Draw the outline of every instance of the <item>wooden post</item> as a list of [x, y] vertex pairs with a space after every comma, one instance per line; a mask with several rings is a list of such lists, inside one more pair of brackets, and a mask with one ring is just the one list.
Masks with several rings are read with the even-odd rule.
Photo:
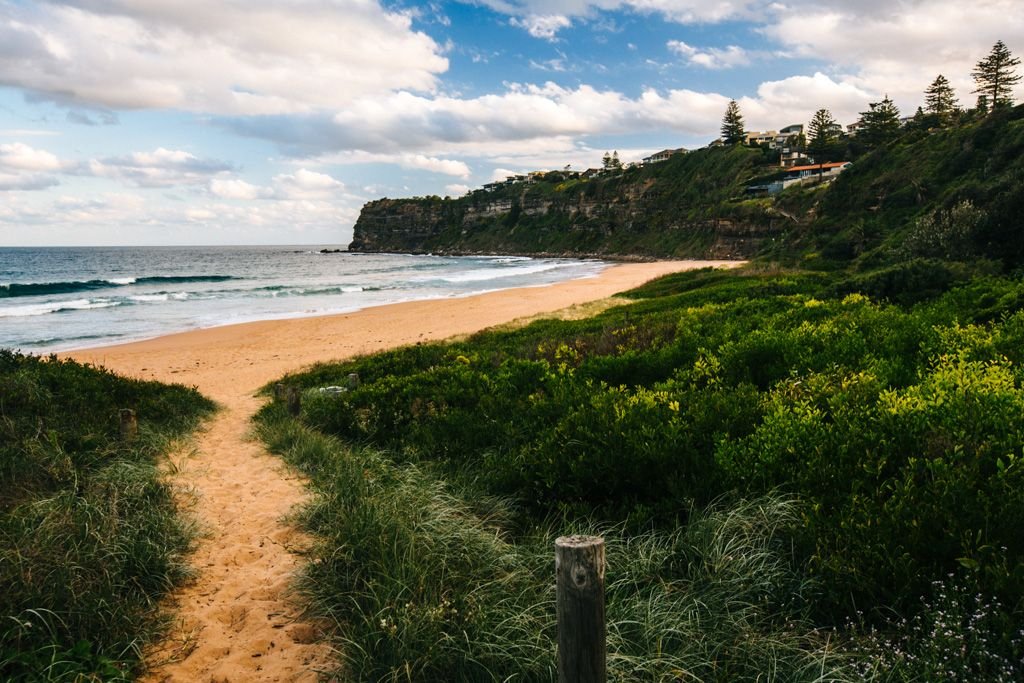
[[604, 604], [605, 551], [603, 538], [591, 536], [559, 537], [556, 541], [556, 602], [558, 633], [558, 683], [604, 683], [606, 679], [606, 634]]
[[350, 373], [348, 376], [349, 389], [355, 389], [359, 387], [360, 383], [359, 373]]
[[131, 441], [137, 437], [138, 429], [138, 424], [135, 411], [130, 409], [122, 409], [119, 411], [120, 417], [120, 433], [122, 440]]
[[277, 383], [275, 386], [274, 397], [275, 401], [280, 402], [286, 400], [286, 396], [287, 394], [285, 385], [282, 383]]
[[287, 404], [287, 411], [293, 416], [298, 416], [301, 411], [301, 394], [298, 388], [294, 386], [288, 386], [286, 396]]

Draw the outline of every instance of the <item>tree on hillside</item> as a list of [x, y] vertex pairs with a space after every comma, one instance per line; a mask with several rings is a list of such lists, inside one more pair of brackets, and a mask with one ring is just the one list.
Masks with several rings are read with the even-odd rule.
[[622, 169], [622, 164], [619, 158], [617, 151], [610, 154], [606, 152], [602, 159], [602, 167], [604, 171], [614, 171]]
[[722, 121], [721, 134], [723, 142], [728, 145], [734, 145], [743, 142], [746, 138], [746, 134], [742, 117], [736, 100], [731, 100], [728, 105]]
[[872, 148], [886, 143], [896, 138], [899, 134], [901, 126], [899, 110], [887, 94], [881, 102], [869, 103], [869, 111], [861, 113], [860, 126], [857, 132], [858, 140], [862, 141], [867, 147]]
[[1012, 87], [1021, 81], [1021, 76], [1015, 73], [1014, 67], [1020, 64], [1020, 59], [1013, 56], [1001, 40], [995, 44], [987, 57], [978, 62], [975, 68], [971, 73], [977, 87], [973, 92], [985, 95], [992, 111], [1001, 106], [1007, 106], [1013, 104]]
[[959, 109], [959, 103], [955, 94], [947, 79], [941, 73], [925, 91], [925, 112], [937, 117], [940, 123], [946, 123]]
[[808, 125], [808, 141], [807, 148], [817, 163], [822, 163], [835, 160], [842, 152], [840, 143], [841, 137], [841, 129], [828, 109], [819, 109], [814, 115]]

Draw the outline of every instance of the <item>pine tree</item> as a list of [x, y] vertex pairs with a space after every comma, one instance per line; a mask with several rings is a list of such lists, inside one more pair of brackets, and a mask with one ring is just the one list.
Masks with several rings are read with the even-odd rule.
[[602, 159], [602, 167], [604, 171], [614, 171], [622, 169], [622, 164], [618, 156], [617, 150], [612, 153], [605, 153]]
[[899, 110], [887, 94], [882, 101], [869, 104], [869, 111], [861, 113], [860, 126], [856, 136], [869, 147], [875, 147], [890, 141], [898, 136], [901, 126]]
[[987, 57], [978, 62], [971, 74], [977, 87], [973, 92], [985, 95], [992, 110], [1002, 106], [1007, 106], [1013, 104], [1012, 87], [1021, 81], [1021, 76], [1015, 73], [1014, 68], [1020, 64], [1020, 59], [1013, 56], [1001, 40], [995, 44]]
[[942, 122], [946, 122], [949, 118], [959, 110], [959, 103], [954, 92], [947, 79], [941, 73], [925, 91], [925, 112], [937, 116]]
[[818, 163], [832, 160], [839, 155], [840, 129], [830, 111], [826, 109], [819, 109], [814, 115], [808, 125], [808, 150]]
[[742, 117], [736, 100], [731, 100], [728, 105], [722, 121], [721, 134], [723, 142], [728, 145], [734, 145], [743, 142], [746, 138], [746, 134]]

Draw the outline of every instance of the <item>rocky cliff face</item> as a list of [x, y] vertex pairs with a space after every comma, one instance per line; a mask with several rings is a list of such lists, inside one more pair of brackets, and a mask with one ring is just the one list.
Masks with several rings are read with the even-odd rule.
[[365, 204], [356, 225], [350, 251], [370, 252], [505, 253], [521, 254], [715, 258], [746, 258], [758, 252], [790, 222], [772, 211], [769, 202], [742, 200], [742, 182], [732, 178], [706, 193], [692, 186], [708, 179], [688, 177], [687, 168], [675, 168], [666, 163], [657, 169], [639, 169], [619, 175], [582, 181], [558, 176], [552, 181], [513, 184], [491, 191], [478, 190], [462, 198], [382, 199]]

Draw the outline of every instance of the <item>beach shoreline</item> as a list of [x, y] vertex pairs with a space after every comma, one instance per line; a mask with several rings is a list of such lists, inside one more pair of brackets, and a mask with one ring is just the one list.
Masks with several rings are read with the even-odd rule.
[[255, 391], [274, 379], [314, 363], [340, 359], [419, 342], [435, 341], [463, 334], [468, 334], [521, 318], [544, 314], [613, 296], [661, 276], [679, 271], [707, 267], [735, 267], [743, 262], [729, 261], [659, 261], [613, 264], [596, 276], [541, 286], [506, 289], [463, 297], [418, 300], [370, 307], [347, 313], [256, 321], [190, 330], [137, 341], [65, 351], [56, 354], [137, 378], [193, 385], [217, 401]]

